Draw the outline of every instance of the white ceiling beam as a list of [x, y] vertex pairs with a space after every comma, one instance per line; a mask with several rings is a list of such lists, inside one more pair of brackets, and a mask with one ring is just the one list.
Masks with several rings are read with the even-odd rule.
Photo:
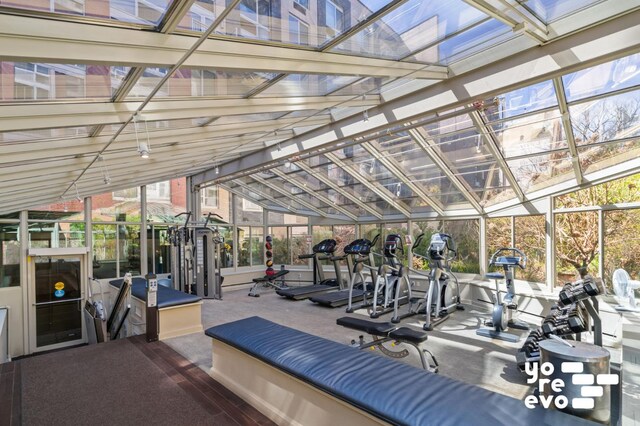
[[474, 193], [463, 178], [455, 175], [453, 166], [445, 157], [440, 155], [436, 143], [428, 135], [424, 129], [419, 127], [414, 129], [410, 129], [408, 132], [413, 141], [416, 143], [438, 168], [451, 182], [479, 214], [483, 214], [484, 210], [478, 201]]
[[583, 183], [583, 175], [580, 163], [573, 130], [563, 82], [561, 77], [557, 77], [553, 79], [554, 87], [556, 94], [562, 122], [567, 140], [570, 155], [576, 179], [579, 185]]
[[370, 181], [361, 175], [358, 170], [343, 161], [333, 153], [325, 153], [326, 157], [337, 166], [341, 168], [364, 186], [374, 193], [407, 218], [411, 217], [411, 213], [408, 206], [404, 203], [395, 199], [395, 196], [379, 183], [375, 181]]
[[280, 187], [256, 175], [253, 175], [248, 177], [252, 178], [251, 179], [285, 196], [286, 198], [291, 200], [324, 217], [328, 217], [327, 213], [319, 209], [312, 204], [301, 198], [297, 198], [292, 194]]
[[479, 57], [476, 68], [470, 71], [368, 109], [369, 121], [364, 121], [360, 115], [350, 116], [281, 143], [281, 150], [277, 152], [264, 150], [221, 165], [219, 175], [214, 175], [209, 171], [192, 176], [195, 185], [236, 173], [254, 169], [266, 164], [296, 155], [315, 151], [322, 148], [418, 119], [438, 111], [443, 111], [469, 104], [478, 99], [486, 99], [509, 91], [632, 54], [640, 51], [640, 9], [626, 14], [552, 41], [544, 45], [514, 54], [507, 53], [502, 57]]
[[326, 185], [361, 208], [368, 212], [373, 216], [379, 219], [383, 218], [382, 213], [368, 204], [361, 201], [358, 198], [342, 188], [321, 172], [316, 169], [312, 168], [303, 160], [295, 163], [297, 167], [298, 167], [310, 175], [321, 181]]
[[484, 114], [477, 111], [469, 112], [469, 115], [477, 131], [483, 139], [487, 148], [496, 162], [506, 180], [508, 181], [512, 189], [521, 203], [526, 201], [526, 197], [513, 174], [500, 149], [500, 142], [493, 129], [487, 122]]
[[389, 156], [385, 156], [382, 148], [376, 141], [370, 141], [360, 144], [364, 149], [371, 154], [373, 158], [380, 162], [389, 172], [398, 179], [406, 186], [420, 199], [440, 215], [444, 212], [443, 207], [439, 202], [431, 197], [422, 187], [411, 180], [397, 161]]
[[[140, 67], [166, 67], [176, 64], [197, 38], [190, 36], [84, 24], [51, 20], [47, 20], [45, 26], [41, 19], [24, 16], [0, 15], [0, 57], [7, 61], [91, 64], [113, 64]], [[415, 78], [440, 80], [448, 77], [448, 71], [446, 67], [403, 62], [305, 50], [217, 39], [208, 39], [184, 62], [183, 66], [236, 71], [247, 71], [278, 73], [310, 73], [400, 78], [410, 74]]]
[[[217, 126], [197, 127], [186, 129], [168, 130], [149, 132], [149, 139], [153, 149], [165, 146], [176, 146], [187, 149], [194, 147], [210, 145], [215, 146], [223, 145], [232, 146], [255, 140], [258, 136], [263, 135], [265, 141], [272, 139], [277, 135], [268, 135], [277, 128], [288, 125], [298, 118], [281, 120], [241, 123]], [[27, 160], [38, 157], [51, 158], [73, 155], [80, 155], [97, 152], [101, 144], [108, 142], [110, 136], [101, 136], [93, 138], [75, 138], [13, 143], [0, 143], [0, 164]], [[110, 146], [108, 152], [137, 147], [135, 132], [122, 135]], [[317, 118], [309, 121], [315, 125], [329, 122], [328, 118]], [[140, 131], [137, 136], [142, 140], [146, 140], [147, 136], [146, 132]], [[286, 132], [280, 132], [283, 136]]]
[[292, 183], [305, 192], [313, 197], [318, 199], [327, 205], [332, 207], [354, 221], [357, 221], [358, 216], [354, 214], [328, 198], [323, 195], [319, 193], [314, 191], [307, 187], [305, 182], [302, 182], [294, 176], [288, 176], [284, 173], [277, 169], [272, 169], [273, 174], [274, 173], [286, 182]]
[[466, 3], [508, 26], [510, 26], [514, 32], [522, 31], [526, 35], [540, 44], [547, 42], [550, 38], [547, 26], [537, 18], [526, 11], [522, 11], [519, 7], [512, 4], [504, 0], [498, 0], [499, 5], [494, 5], [488, 0], [462, 0]]
[[[140, 119], [151, 121], [250, 114], [256, 113], [287, 112], [302, 110], [321, 110], [337, 106], [370, 107], [379, 104], [381, 98], [377, 95], [368, 95], [364, 99], [345, 96], [232, 99], [201, 99], [161, 100], [151, 101], [140, 115]], [[4, 132], [35, 129], [87, 126], [124, 123], [137, 109], [142, 102], [128, 101], [119, 103], [96, 102], [92, 103], [74, 103], [62, 102], [18, 104], [0, 105], [0, 132]]]

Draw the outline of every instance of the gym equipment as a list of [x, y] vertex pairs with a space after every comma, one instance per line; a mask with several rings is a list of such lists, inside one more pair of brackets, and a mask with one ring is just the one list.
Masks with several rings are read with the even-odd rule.
[[364, 269], [370, 269], [374, 282], [376, 277], [376, 273], [374, 265], [372, 248], [378, 240], [379, 234], [372, 241], [365, 239], [358, 239], [348, 244], [344, 249], [344, 256], [334, 257], [331, 259], [338, 262], [346, 257], [350, 278], [348, 282], [348, 286], [341, 285], [339, 290], [318, 295], [310, 298], [311, 301], [320, 305], [333, 308], [347, 305], [351, 306], [352, 302], [364, 300], [366, 296], [370, 293], [372, 285], [366, 281], [363, 272]]
[[602, 323], [599, 313], [598, 295], [604, 292], [604, 287], [599, 279], [595, 279], [587, 274], [582, 280], [565, 284], [556, 303], [542, 321], [541, 326], [530, 332], [523, 345], [516, 354], [516, 361], [519, 369], [524, 372], [527, 362], [540, 362], [540, 343], [550, 338], [559, 339], [568, 339], [578, 341], [582, 340], [582, 334], [586, 332], [593, 332], [593, 343], [602, 347]]
[[222, 291], [221, 287], [224, 279], [221, 275], [221, 257], [220, 248], [224, 241], [216, 227], [208, 226], [212, 216], [222, 217], [209, 213], [203, 225], [197, 222], [189, 222], [192, 212], [184, 212], [175, 216], [176, 218], [185, 215], [186, 219], [182, 227], [170, 227], [168, 231], [172, 248], [171, 252], [172, 274], [175, 278], [174, 283], [175, 288], [186, 293], [193, 294], [203, 298], [222, 299]]
[[276, 289], [276, 291], [285, 290], [289, 288], [286, 283], [284, 278], [289, 272], [288, 270], [284, 269], [284, 265], [281, 265], [281, 269], [276, 272], [271, 268], [271, 273], [267, 274], [262, 277], [256, 278], [253, 279], [254, 284], [249, 292], [248, 296], [255, 297], [260, 297], [259, 288], [261, 287], [266, 288], [270, 287]]
[[[313, 246], [312, 253], [299, 256], [299, 259], [313, 259], [313, 271], [314, 269], [313, 280], [314, 284], [306, 286], [294, 287], [277, 290], [276, 293], [281, 296], [295, 300], [301, 300], [325, 293], [338, 290], [343, 287], [343, 282], [341, 274], [339, 260], [333, 256], [337, 246], [337, 242], [333, 239], [326, 239]], [[325, 279], [323, 268], [320, 262], [322, 260], [332, 260], [336, 277], [335, 279]]]
[[[485, 325], [494, 329], [488, 328], [476, 330], [476, 334], [481, 336], [513, 342], [519, 341], [519, 336], [504, 332], [510, 327], [522, 330], [528, 330], [529, 326], [524, 322], [516, 320], [512, 317], [514, 311], [517, 311], [517, 295], [515, 291], [515, 267], [525, 269], [527, 260], [526, 255], [521, 251], [515, 248], [509, 248], [505, 247], [499, 249], [492, 255], [489, 265], [491, 267], [495, 266], [503, 268], [504, 274], [498, 273], [489, 273], [484, 277], [495, 280], [495, 294], [493, 304], [492, 320], [485, 322]], [[507, 292], [501, 300], [498, 281], [503, 279], [506, 281]], [[502, 254], [511, 252], [511, 256]]]
[[396, 323], [405, 318], [414, 315], [425, 314], [425, 323], [422, 328], [428, 331], [433, 329], [433, 327], [449, 318], [449, 314], [457, 310], [465, 310], [460, 301], [459, 284], [457, 277], [451, 272], [451, 262], [457, 257], [457, 247], [449, 234], [437, 233], [432, 235], [426, 256], [415, 253], [424, 238], [424, 233], [417, 237], [412, 247], [412, 256], [428, 261], [430, 269], [428, 276], [421, 271], [410, 268], [410, 272], [429, 277], [429, 286], [424, 298], [412, 297], [409, 301], [409, 307], [407, 312], [399, 315], [399, 303], [394, 303], [394, 314], [391, 322]]
[[377, 318], [382, 315], [395, 310], [398, 304], [404, 304], [408, 303], [412, 296], [412, 290], [405, 267], [398, 261], [397, 252], [404, 253], [404, 249], [401, 235], [391, 234], [386, 237], [384, 247], [384, 253], [385, 263], [380, 266], [377, 279], [374, 286], [370, 317]]
[[[364, 337], [361, 335], [358, 342], [352, 340], [351, 344], [361, 349], [372, 348], [378, 348], [383, 354], [392, 358], [403, 358], [408, 356], [409, 352], [405, 349], [390, 349], [384, 346], [384, 343], [390, 342], [397, 343], [405, 343], [415, 348], [419, 354], [422, 366], [425, 370], [438, 373], [438, 365], [437, 361], [432, 353], [426, 349], [421, 348], [420, 345], [427, 340], [428, 334], [422, 331], [418, 331], [408, 327], [398, 327], [390, 323], [381, 323], [350, 317], [341, 317], [336, 320], [336, 323], [344, 327], [364, 332], [372, 336], [372, 342], [365, 342]], [[425, 354], [429, 354], [434, 364], [428, 365]]]
[[619, 305], [615, 307], [616, 310], [621, 311], [625, 311], [636, 312], [640, 311], [637, 307], [635, 296], [635, 290], [640, 288], [640, 281], [632, 280], [627, 272], [623, 269], [618, 269], [614, 271], [612, 279], [615, 295]]
[[118, 338], [124, 324], [131, 308], [131, 300], [132, 277], [131, 273], [126, 273], [122, 284], [118, 292], [113, 308], [107, 321], [107, 328], [109, 340], [115, 340]]

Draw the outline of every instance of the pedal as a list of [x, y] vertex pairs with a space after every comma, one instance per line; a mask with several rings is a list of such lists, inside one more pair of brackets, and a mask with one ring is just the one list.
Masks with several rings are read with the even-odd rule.
[[509, 303], [511, 304], [507, 304], [506, 306], [508, 309], [517, 310], [517, 304], [515, 303]]
[[488, 327], [492, 327], [494, 326], [492, 321], [490, 320], [486, 320], [484, 323], [484, 325]]

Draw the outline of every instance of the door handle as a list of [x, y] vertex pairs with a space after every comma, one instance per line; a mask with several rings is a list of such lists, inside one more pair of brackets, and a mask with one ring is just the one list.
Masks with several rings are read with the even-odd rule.
[[80, 301], [84, 299], [81, 296], [80, 298], [68, 299], [56, 301], [48, 302], [33, 303], [32, 306], [40, 306], [44, 305], [57, 304], [67, 302]]

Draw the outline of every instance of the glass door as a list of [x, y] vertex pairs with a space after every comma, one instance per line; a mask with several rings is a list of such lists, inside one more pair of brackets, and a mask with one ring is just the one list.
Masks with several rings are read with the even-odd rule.
[[32, 325], [31, 335], [32, 351], [38, 351], [58, 348], [81, 343], [84, 337], [82, 316], [84, 263], [83, 256], [38, 256], [32, 258], [31, 266], [32, 310]]

